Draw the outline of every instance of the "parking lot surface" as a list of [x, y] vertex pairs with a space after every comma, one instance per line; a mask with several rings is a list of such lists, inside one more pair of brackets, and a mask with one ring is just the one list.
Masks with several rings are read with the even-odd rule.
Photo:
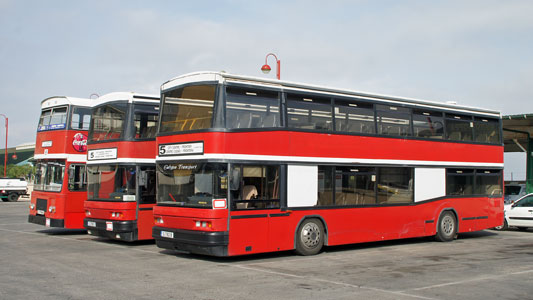
[[328, 247], [319, 255], [308, 257], [297, 256], [292, 252], [286, 252], [231, 258], [215, 258], [177, 253], [157, 248], [153, 242], [125, 243], [101, 239], [86, 235], [84, 231], [53, 229], [27, 223], [28, 200], [22, 199], [14, 203], [0, 202], [0, 299], [276, 299], [533, 299], [533, 230], [525, 232], [514, 231], [496, 232], [491, 230], [460, 235], [458, 239], [450, 243], [439, 243], [427, 238], [353, 245], [338, 247]]

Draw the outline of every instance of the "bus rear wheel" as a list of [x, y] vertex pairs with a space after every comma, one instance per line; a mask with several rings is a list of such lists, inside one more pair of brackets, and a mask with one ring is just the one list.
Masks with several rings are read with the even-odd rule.
[[18, 201], [19, 195], [16, 193], [10, 193], [7, 198], [7, 201], [11, 202], [15, 202]]
[[314, 255], [320, 252], [324, 244], [324, 227], [321, 221], [317, 219], [306, 219], [299, 227], [297, 232], [296, 247], [296, 253], [303, 255]]
[[435, 237], [437, 241], [444, 242], [452, 241], [455, 237], [457, 233], [457, 221], [454, 214], [450, 211], [446, 211], [441, 214], [438, 221], [437, 232]]

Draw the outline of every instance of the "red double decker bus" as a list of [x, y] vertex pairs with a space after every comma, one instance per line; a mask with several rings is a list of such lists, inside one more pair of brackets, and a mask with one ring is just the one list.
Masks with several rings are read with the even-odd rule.
[[155, 196], [156, 192], [155, 158], [156, 154], [155, 138], [159, 111], [159, 97], [130, 93], [111, 93], [95, 99], [93, 107], [91, 128], [89, 133], [87, 158], [88, 180], [88, 196], [85, 205], [85, 215], [84, 226], [88, 231], [92, 235], [127, 241], [152, 239], [151, 235], [153, 224], [153, 207], [156, 202]]
[[83, 220], [84, 214], [83, 203], [87, 196], [86, 185], [86, 167], [87, 135], [90, 123], [91, 113], [91, 100], [71, 97], [50, 97], [41, 102], [41, 114], [37, 132], [35, 150], [36, 170], [28, 220], [29, 222], [50, 227], [57, 227], [73, 229], [83, 229]]
[[452, 241], [459, 233], [481, 230], [502, 224], [503, 218], [502, 178], [503, 156], [501, 116], [499, 112], [483, 109], [303, 84], [208, 72], [184, 75], [164, 83], [161, 88], [162, 99], [157, 140], [158, 152], [156, 159], [158, 182], [157, 205], [154, 209], [155, 226], [152, 233], [159, 247], [194, 253], [222, 256], [238, 255], [295, 249], [301, 255], [316, 254], [325, 246], [428, 236], [435, 236], [438, 241]]

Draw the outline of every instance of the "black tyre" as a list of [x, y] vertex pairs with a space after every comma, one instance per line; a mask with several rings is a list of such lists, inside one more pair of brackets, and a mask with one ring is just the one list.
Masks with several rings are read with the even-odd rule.
[[19, 195], [16, 193], [10, 193], [7, 198], [7, 201], [11, 202], [15, 202], [18, 201]]
[[508, 229], [508, 224], [506, 220], [507, 219], [504, 219], [504, 223], [500, 226], [497, 226], [492, 229], [499, 231], [506, 230]]
[[320, 252], [324, 244], [324, 227], [321, 221], [317, 219], [305, 219], [299, 227], [297, 232], [296, 243], [296, 252], [301, 255], [314, 255]]
[[457, 221], [455, 215], [450, 211], [446, 211], [441, 214], [438, 221], [437, 232], [435, 237], [437, 241], [443, 242], [447, 242], [452, 241], [455, 237], [457, 233]]

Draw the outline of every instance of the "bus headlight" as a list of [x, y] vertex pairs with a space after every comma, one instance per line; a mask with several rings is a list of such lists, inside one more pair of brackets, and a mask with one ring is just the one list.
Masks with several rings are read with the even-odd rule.
[[48, 209], [49, 213], [55, 213], [56, 209], [55, 206], [50, 206]]
[[30, 210], [34, 210], [35, 206], [33, 203], [31, 204], [30, 205]]

